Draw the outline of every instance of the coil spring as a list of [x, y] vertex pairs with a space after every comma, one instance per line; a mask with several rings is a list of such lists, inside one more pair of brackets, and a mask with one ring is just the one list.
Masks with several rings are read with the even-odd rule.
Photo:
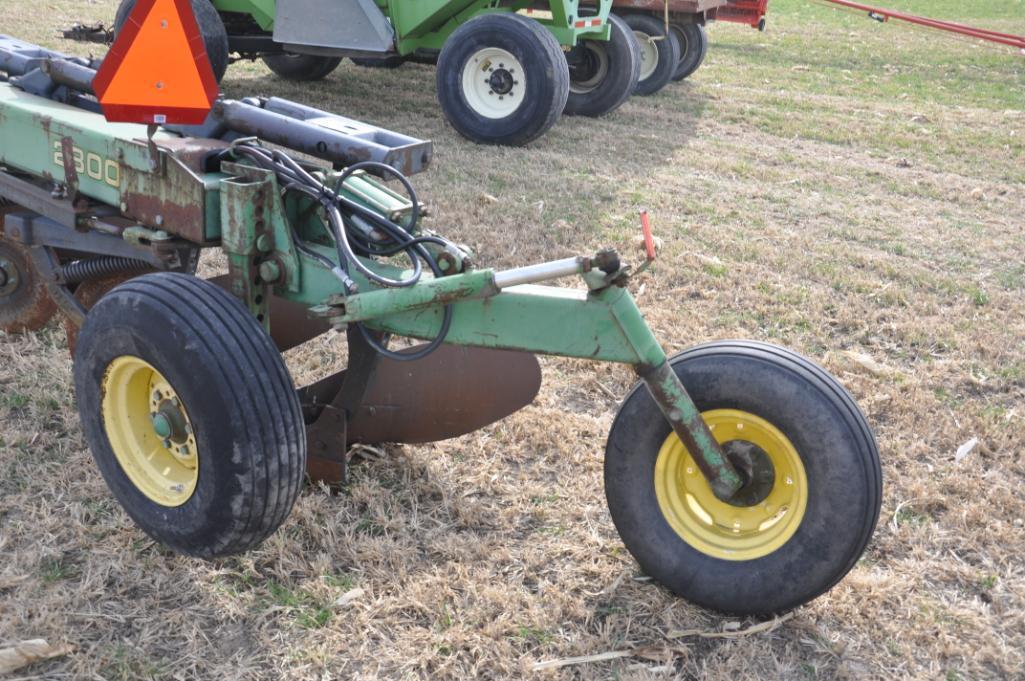
[[88, 259], [75, 261], [61, 266], [58, 271], [58, 278], [67, 283], [78, 283], [86, 280], [99, 278], [124, 272], [147, 270], [153, 267], [145, 261], [125, 257], [113, 256], [104, 256]]

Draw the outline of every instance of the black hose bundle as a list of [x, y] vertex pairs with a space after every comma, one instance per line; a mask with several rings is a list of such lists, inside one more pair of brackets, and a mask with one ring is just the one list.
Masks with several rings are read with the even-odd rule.
[[[373, 161], [357, 163], [346, 168], [330, 188], [291, 157], [280, 151], [245, 142], [234, 145], [231, 151], [246, 157], [259, 167], [274, 172], [282, 187], [283, 193], [298, 192], [318, 203], [324, 211], [339, 260], [337, 265], [307, 246], [292, 229], [297, 249], [330, 268], [343, 283], [348, 294], [357, 293], [357, 285], [350, 275], [353, 268], [369, 280], [383, 287], [400, 288], [413, 286], [421, 279], [424, 263], [437, 278], [444, 274], [435, 257], [423, 244], [434, 243], [446, 248], [454, 248], [453, 244], [438, 236], [414, 236], [420, 216], [420, 206], [413, 186], [402, 173], [387, 165]], [[394, 176], [403, 186], [413, 206], [408, 227], [404, 227], [376, 212], [344, 196], [341, 192], [344, 181], [360, 170], [377, 172]], [[415, 353], [396, 353], [382, 346], [362, 322], [356, 324], [367, 343], [382, 355], [398, 361], [410, 361], [419, 359], [434, 351], [444, 340], [451, 326], [452, 308], [445, 305], [440, 332], [426, 347]], [[360, 261], [357, 250], [373, 257], [388, 257], [404, 253], [412, 264], [412, 273], [404, 279], [393, 279], [376, 273]], [[380, 239], [371, 238], [369, 231], [382, 235]], [[361, 229], [357, 221], [371, 229]]]

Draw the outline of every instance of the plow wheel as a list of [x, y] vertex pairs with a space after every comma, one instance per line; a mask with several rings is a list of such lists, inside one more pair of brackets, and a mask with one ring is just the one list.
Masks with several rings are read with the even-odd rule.
[[18, 333], [37, 330], [46, 325], [56, 312], [56, 306], [46, 289], [46, 285], [34, 267], [28, 248], [20, 244], [0, 238], [0, 330], [11, 333]]
[[[81, 282], [75, 290], [74, 296], [87, 312], [93, 308], [105, 294], [124, 282], [143, 274], [144, 273], [136, 271], [116, 274], [96, 279], [92, 279]], [[80, 328], [65, 316], [63, 323], [66, 334], [69, 353], [74, 357], [77, 339]]]
[[848, 572], [863, 553], [877, 521], [881, 500], [881, 472], [877, 449], [865, 419], [845, 390], [824, 370], [792, 352], [759, 342], [726, 341], [699, 346], [670, 360], [725, 454], [744, 480], [744, 487], [726, 502], [717, 498], [684, 445], [669, 426], [644, 386], [633, 389], [613, 423], [606, 450], [605, 483], [611, 515], [624, 542], [645, 572], [689, 601], [718, 611], [746, 615], [768, 615], [792, 609], [824, 593]]
[[295, 387], [271, 338], [237, 300], [213, 284], [185, 274], [159, 273], [137, 277], [106, 294], [90, 311], [79, 335], [74, 365], [75, 388], [83, 430], [95, 460], [110, 490], [144, 532], [174, 551], [207, 558], [242, 552], [258, 544], [282, 525], [299, 493], [306, 460], [305, 430]]

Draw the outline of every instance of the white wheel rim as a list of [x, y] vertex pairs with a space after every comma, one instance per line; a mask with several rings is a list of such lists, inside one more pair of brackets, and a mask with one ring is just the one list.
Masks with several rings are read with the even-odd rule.
[[657, 67], [659, 57], [657, 44], [653, 37], [643, 32], [635, 30], [633, 33], [638, 43], [640, 55], [640, 66], [639, 81], [643, 81], [650, 77]]
[[596, 71], [591, 77], [583, 80], [576, 81], [571, 78], [570, 85], [570, 92], [577, 94], [585, 94], [590, 92], [597, 88], [604, 80], [607, 76], [609, 71], [609, 61], [608, 52], [604, 41], [587, 41], [583, 43], [582, 47], [590, 52], [597, 58], [598, 64]]
[[505, 50], [493, 47], [486, 47], [472, 54], [464, 66], [461, 80], [463, 94], [467, 102], [475, 113], [489, 119], [499, 119], [507, 117], [517, 110], [524, 100], [526, 81], [523, 66], [512, 54]]

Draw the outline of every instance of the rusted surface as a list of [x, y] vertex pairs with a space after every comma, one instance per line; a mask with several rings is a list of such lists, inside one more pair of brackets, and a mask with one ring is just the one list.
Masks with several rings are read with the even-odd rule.
[[[275, 296], [269, 296], [269, 312], [271, 324], [271, 337], [280, 352], [284, 352], [316, 337], [330, 330], [331, 326], [327, 320], [310, 316], [306, 306]], [[231, 293], [231, 275], [221, 275], [208, 280]]]
[[[412, 362], [400, 362], [381, 357], [359, 404], [353, 408], [351, 418], [347, 418], [343, 388], [348, 379], [346, 370], [299, 390], [305, 418], [312, 422], [307, 431], [311, 464], [308, 468], [311, 478], [334, 483], [341, 479], [322, 476], [344, 472], [346, 451], [350, 445], [392, 442], [418, 443], [442, 440], [472, 432], [509, 415], [530, 404], [540, 388], [541, 372], [536, 357], [522, 352], [444, 345], [423, 359]], [[423, 345], [408, 349], [415, 353]]]
[[[147, 272], [137, 271], [116, 274], [97, 279], [86, 280], [77, 286], [74, 293], [74, 297], [87, 312], [105, 295], [118, 285]], [[63, 315], [63, 326], [66, 333], [69, 352], [74, 357], [80, 325], [66, 315]]]
[[0, 239], [0, 330], [12, 333], [18, 333], [37, 330], [46, 325], [56, 312], [57, 306], [49, 294], [46, 284], [34, 264], [28, 249], [22, 245], [5, 239]]
[[472, 432], [501, 419], [530, 404], [540, 388], [541, 372], [536, 357], [530, 353], [449, 345], [445, 344], [426, 358], [413, 362], [382, 361], [363, 401], [348, 424], [348, 436], [351, 443], [405, 442], [418, 443], [442, 440]]
[[74, 143], [72, 137], [66, 136], [61, 138], [61, 144], [63, 165], [65, 178], [65, 183], [70, 190], [69, 194], [73, 197], [77, 194], [78, 184], [78, 175], [75, 166], [73, 148], [74, 150]]
[[[197, 244], [208, 243], [206, 228], [207, 194], [201, 178], [183, 162], [173, 157], [166, 157], [165, 174], [137, 170], [127, 165], [122, 171], [124, 215], [154, 229], [159, 229]], [[194, 160], [194, 156], [186, 154], [187, 158]]]

